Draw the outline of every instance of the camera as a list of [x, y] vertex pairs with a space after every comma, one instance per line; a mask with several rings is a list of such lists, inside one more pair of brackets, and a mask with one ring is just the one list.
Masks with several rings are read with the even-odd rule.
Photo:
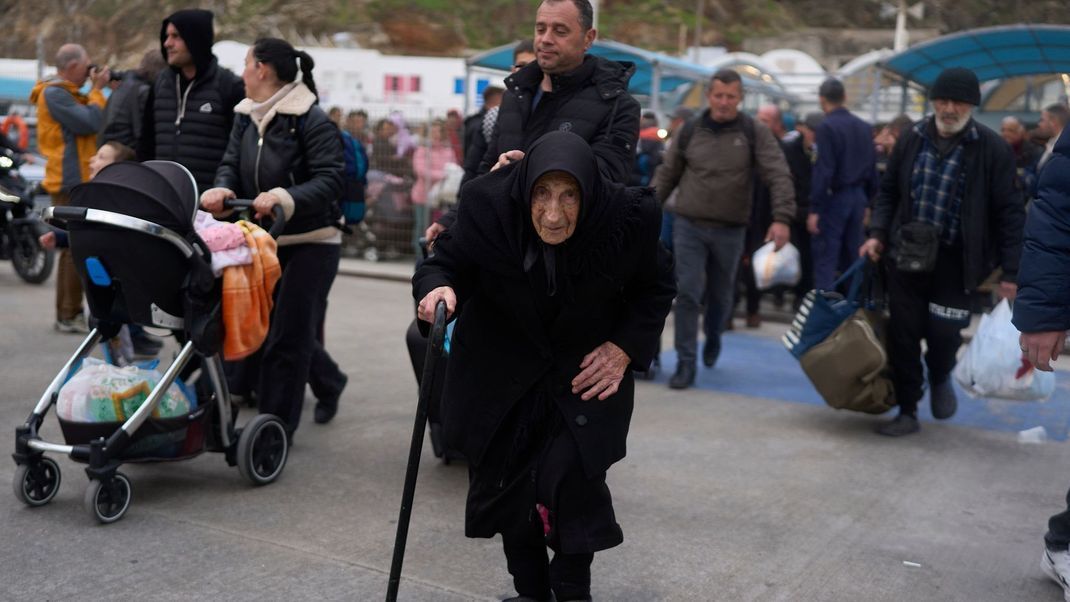
[[[126, 71], [116, 70], [112, 69], [110, 72], [110, 81], [121, 81], [124, 77], [126, 75]], [[102, 69], [98, 64], [90, 64], [89, 66], [90, 72]]]

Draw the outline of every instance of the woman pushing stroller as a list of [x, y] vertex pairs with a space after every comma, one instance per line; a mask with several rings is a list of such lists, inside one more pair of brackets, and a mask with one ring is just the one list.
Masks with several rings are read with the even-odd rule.
[[325, 314], [327, 298], [339, 264], [341, 237], [338, 221], [337, 199], [341, 196], [344, 161], [338, 130], [319, 106], [312, 74], [313, 58], [280, 39], [266, 38], [256, 41], [247, 54], [243, 76], [247, 97], [235, 107], [236, 115], [228, 146], [216, 175], [215, 186], [200, 195], [203, 209], [218, 214], [227, 198], [252, 198], [257, 217], [270, 216], [274, 205], [282, 205], [287, 222], [278, 242], [278, 257], [283, 271], [275, 289], [275, 303], [268, 335], [261, 349], [255, 387], [261, 412], [275, 414], [284, 420], [291, 438], [299, 423], [306, 381], [317, 398], [317, 422], [331, 419], [347, 379], [324, 349], [317, 332]]
[[[458, 313], [444, 389], [443, 426], [447, 447], [463, 452], [470, 464], [470, 481], [464, 529], [468, 537], [502, 536], [507, 565], [520, 599], [582, 600], [590, 598], [590, 566], [595, 552], [619, 545], [623, 540], [605, 479], [608, 467], [622, 458], [633, 405], [634, 384], [630, 370], [648, 366], [655, 353], [665, 317], [675, 293], [670, 258], [659, 242], [660, 211], [649, 188], [627, 188], [602, 180], [591, 148], [581, 137], [565, 132], [551, 132], [535, 142], [523, 160], [470, 182], [463, 190], [456, 224], [436, 240], [435, 253], [417, 271], [412, 282], [421, 320], [431, 321], [437, 301], [446, 301], [448, 314]], [[549, 562], [546, 546], [556, 552]]]

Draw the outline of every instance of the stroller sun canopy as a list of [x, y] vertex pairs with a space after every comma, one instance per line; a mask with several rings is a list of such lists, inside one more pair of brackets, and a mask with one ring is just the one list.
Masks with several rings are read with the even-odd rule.
[[191, 231], [198, 206], [198, 193], [194, 179], [187, 169], [180, 164], [168, 161], [149, 161], [144, 163], [128, 162], [115, 163], [102, 169], [92, 181], [80, 184], [70, 191], [70, 205], [120, 213], [155, 223], [183, 235]]

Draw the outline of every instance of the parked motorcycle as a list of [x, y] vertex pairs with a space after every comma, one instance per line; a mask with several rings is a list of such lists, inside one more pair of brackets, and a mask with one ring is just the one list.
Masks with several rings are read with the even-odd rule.
[[26, 282], [37, 284], [44, 282], [51, 274], [54, 263], [54, 252], [40, 245], [38, 238], [49, 229], [40, 219], [33, 205], [33, 188], [19, 173], [20, 158], [10, 149], [0, 147], [0, 259], [10, 259], [17, 274]]

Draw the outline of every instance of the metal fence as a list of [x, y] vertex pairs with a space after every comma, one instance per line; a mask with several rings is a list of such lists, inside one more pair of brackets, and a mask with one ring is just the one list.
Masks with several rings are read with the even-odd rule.
[[455, 204], [463, 160], [463, 122], [459, 115], [453, 117], [428, 111], [421, 121], [406, 118], [400, 111], [353, 111], [344, 117], [344, 127], [363, 144], [369, 159], [369, 168], [365, 190], [366, 212], [363, 222], [352, 226], [353, 233], [344, 236], [343, 256], [375, 261], [412, 259], [420, 253], [419, 241], [428, 225]]

